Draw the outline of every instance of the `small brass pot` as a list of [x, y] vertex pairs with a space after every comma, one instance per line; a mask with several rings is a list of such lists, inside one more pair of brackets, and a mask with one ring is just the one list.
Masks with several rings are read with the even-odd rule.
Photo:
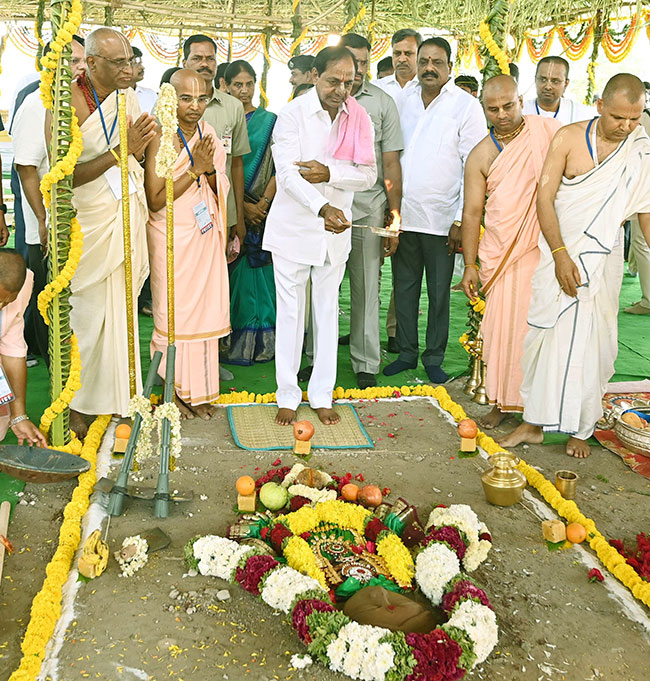
[[556, 471], [556, 479], [555, 486], [563, 497], [568, 500], [573, 500], [575, 497], [577, 483], [579, 476], [574, 472], [566, 470]]
[[490, 456], [490, 462], [493, 467], [481, 476], [483, 486], [486, 498], [489, 503], [500, 506], [510, 506], [519, 502], [527, 483], [524, 475], [515, 467], [519, 461], [517, 457], [509, 453], [501, 452]]

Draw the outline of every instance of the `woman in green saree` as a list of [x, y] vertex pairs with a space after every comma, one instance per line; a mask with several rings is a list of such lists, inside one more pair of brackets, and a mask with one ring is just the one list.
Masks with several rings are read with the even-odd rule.
[[276, 115], [252, 104], [256, 81], [255, 71], [249, 63], [238, 59], [230, 64], [224, 74], [229, 93], [241, 101], [245, 112], [251, 152], [243, 156], [245, 191], [244, 213], [247, 232], [241, 255], [230, 272], [231, 310], [231, 334], [222, 350], [224, 361], [231, 364], [250, 365], [256, 362], [266, 362], [274, 359], [276, 305], [274, 278], [270, 253], [261, 249], [262, 237], [267, 213], [276, 191], [276, 185], [271, 148], [271, 136], [276, 119]]

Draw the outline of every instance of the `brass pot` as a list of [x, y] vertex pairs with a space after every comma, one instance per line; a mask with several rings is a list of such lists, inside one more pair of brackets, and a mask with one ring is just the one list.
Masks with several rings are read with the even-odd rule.
[[510, 453], [500, 452], [489, 457], [493, 468], [482, 474], [481, 478], [486, 498], [489, 503], [500, 506], [510, 506], [519, 502], [526, 484], [526, 477], [515, 467], [519, 461], [517, 457]]

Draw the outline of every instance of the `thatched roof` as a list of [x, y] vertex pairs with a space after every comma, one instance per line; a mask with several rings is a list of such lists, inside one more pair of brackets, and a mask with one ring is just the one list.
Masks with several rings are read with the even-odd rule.
[[[155, 31], [178, 34], [181, 28], [186, 36], [203, 28], [215, 33], [231, 31], [256, 33], [265, 28], [287, 35], [292, 32], [292, 0], [84, 0], [84, 23], [106, 25], [108, 16], [115, 26], [136, 26]], [[375, 22], [372, 28], [375, 35], [386, 35], [403, 26], [436, 27], [458, 36], [476, 34], [480, 20], [486, 16], [491, 5], [489, 0], [300, 0], [301, 25], [308, 26], [311, 35], [329, 32], [340, 32], [350, 16], [365, 6], [365, 15], [358, 29], [366, 30], [371, 22]], [[599, 10], [605, 15], [636, 11], [637, 3], [630, 0], [514, 0], [510, 6], [510, 33], [522, 36], [524, 30], [559, 24], [565, 24], [581, 17], [589, 17]], [[0, 19], [7, 21], [33, 20], [37, 14], [38, 0], [0, 0]], [[640, 0], [638, 4], [650, 8], [650, 0]]]

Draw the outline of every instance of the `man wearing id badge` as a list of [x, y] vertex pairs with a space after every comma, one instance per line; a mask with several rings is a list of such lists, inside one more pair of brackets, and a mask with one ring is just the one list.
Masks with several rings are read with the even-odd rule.
[[[209, 418], [216, 412], [211, 403], [219, 397], [219, 339], [230, 332], [228, 273], [225, 252], [227, 234], [226, 204], [229, 185], [225, 170], [226, 153], [213, 128], [202, 119], [208, 100], [206, 82], [192, 69], [182, 69], [173, 74], [170, 81], [177, 93], [178, 130], [174, 142], [177, 156], [173, 174], [174, 184], [174, 267], [176, 346], [175, 400], [183, 418]], [[147, 228], [150, 259], [154, 328], [150, 352], [160, 351], [164, 354], [158, 371], [165, 378], [168, 322], [167, 312], [166, 183], [155, 172], [155, 157], [160, 144], [160, 136], [158, 132], [147, 152], [145, 167], [145, 184], [150, 213]]]
[[13, 249], [2, 249], [0, 253], [0, 442], [11, 427], [20, 444], [34, 445], [40, 447], [48, 447], [43, 435], [31, 421], [26, 413], [26, 394], [27, 372], [26, 360], [27, 348], [24, 338], [24, 314], [30, 299], [33, 282], [33, 273], [27, 269], [24, 259]]
[[[72, 401], [71, 427], [82, 437], [87, 429], [80, 414], [127, 414], [130, 397], [128, 367], [126, 300], [124, 266], [121, 175], [119, 165], [118, 91], [125, 91], [128, 126], [128, 152], [130, 223], [132, 248], [133, 296], [135, 301], [148, 273], [146, 234], [147, 208], [144, 187], [144, 171], [140, 165], [146, 148], [155, 135], [155, 119], [147, 113], [141, 114], [137, 98], [130, 86], [133, 79], [134, 58], [131, 46], [123, 35], [111, 29], [101, 28], [90, 34], [85, 41], [87, 71], [72, 84], [72, 104], [76, 110], [83, 137], [83, 151], [75, 169], [73, 201], [83, 233], [83, 252], [80, 263], [71, 283], [71, 324], [78, 338], [82, 364], [81, 387]], [[136, 376], [140, 379], [139, 353], [136, 353]], [[134, 321], [138, 348], [137, 317]]]

